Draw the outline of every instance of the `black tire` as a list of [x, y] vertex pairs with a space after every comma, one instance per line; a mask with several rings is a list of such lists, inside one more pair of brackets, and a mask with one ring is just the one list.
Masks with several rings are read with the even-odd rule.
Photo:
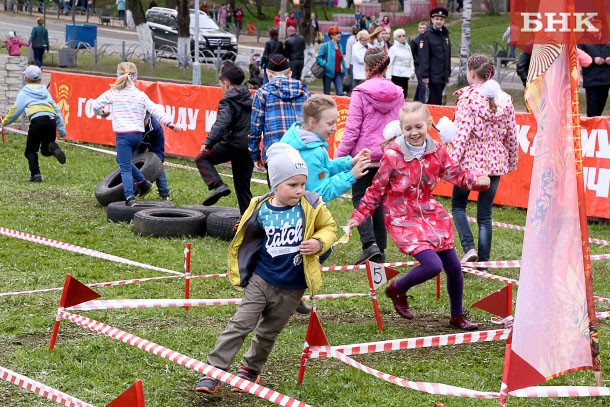
[[206, 233], [210, 236], [226, 240], [231, 240], [235, 235], [234, 227], [240, 219], [239, 210], [236, 215], [234, 212], [226, 212], [221, 211], [212, 213], [207, 217], [206, 224]]
[[195, 211], [177, 208], [153, 208], [140, 211], [134, 215], [133, 224], [133, 230], [135, 234], [157, 237], [203, 236], [205, 229], [205, 215], [199, 212]]
[[225, 212], [230, 213], [233, 215], [241, 216], [238, 208], [229, 207], [225, 206], [217, 206], [211, 205], [213, 206], [195, 205], [181, 205], [180, 208], [198, 211], [208, 216], [213, 213], [221, 212]]
[[176, 207], [171, 201], [137, 201], [136, 205], [130, 206], [125, 205], [125, 203], [121, 201], [122, 202], [112, 202], [107, 207], [107, 220], [110, 222], [132, 222], [135, 213], [146, 209], [162, 207], [162, 208], [169, 207]]
[[[119, 168], [116, 168], [99, 183], [95, 189], [95, 197], [102, 206], [106, 206], [112, 202], [125, 201], [123, 187]], [[133, 158], [132, 161], [140, 170], [145, 178], [151, 182], [157, 181], [163, 170], [163, 164], [156, 154], [150, 152], [146, 152]]]

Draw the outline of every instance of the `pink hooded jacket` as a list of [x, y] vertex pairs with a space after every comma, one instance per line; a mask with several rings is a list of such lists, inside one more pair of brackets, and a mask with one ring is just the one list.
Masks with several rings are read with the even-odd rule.
[[382, 155], [380, 144], [384, 141], [383, 130], [389, 122], [398, 119], [399, 112], [404, 104], [404, 97], [403, 90], [386, 78], [375, 77], [366, 81], [354, 88], [352, 92], [344, 134], [334, 157], [350, 156], [354, 157], [365, 148], [370, 148], [372, 163], [380, 162]]
[[21, 54], [21, 46], [26, 46], [30, 45], [26, 42], [22, 41], [18, 38], [17, 37], [13, 37], [6, 41], [6, 47], [8, 52], [10, 56], [20, 56]]

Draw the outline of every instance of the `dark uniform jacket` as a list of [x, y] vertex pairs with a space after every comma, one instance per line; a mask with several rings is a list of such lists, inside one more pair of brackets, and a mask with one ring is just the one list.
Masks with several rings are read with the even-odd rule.
[[261, 64], [264, 69], [271, 56], [276, 54], [283, 55], [284, 51], [283, 43], [277, 39], [271, 39], [266, 42], [263, 54], [261, 60]]
[[451, 48], [449, 36], [449, 32], [444, 26], [439, 30], [434, 29], [433, 25], [429, 25], [420, 40], [418, 53], [419, 61], [419, 70], [422, 79], [428, 79], [432, 83], [448, 83], [451, 70]]
[[603, 59], [610, 56], [610, 44], [582, 44], [578, 46], [593, 59], [593, 63], [587, 68], [582, 67], [583, 87], [588, 87], [604, 85], [610, 85], [610, 65], [605, 64], [597, 65], [594, 61], [596, 57], [600, 57]]
[[295, 34], [288, 37], [284, 42], [284, 55], [289, 61], [304, 60], [305, 41], [304, 38], [296, 34]]
[[249, 90], [246, 86], [240, 85], [232, 89], [220, 100], [218, 110], [218, 116], [204, 143], [208, 149], [231, 149], [248, 150], [248, 140], [251, 124], [251, 115], [253, 99]]
[[423, 33], [418, 35], [414, 38], [409, 41], [409, 46], [410, 46], [416, 70], [419, 68], [419, 46], [421, 39], [422, 41]]

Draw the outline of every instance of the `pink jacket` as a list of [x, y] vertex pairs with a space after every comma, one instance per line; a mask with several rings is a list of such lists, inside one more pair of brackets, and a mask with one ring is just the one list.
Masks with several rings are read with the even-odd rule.
[[12, 56], [21, 56], [21, 51], [20, 47], [22, 46], [26, 46], [30, 45], [26, 42], [21, 41], [18, 37], [13, 37], [6, 41], [6, 47], [9, 55]]
[[497, 108], [496, 112], [491, 111], [488, 100], [480, 91], [481, 84], [474, 84], [454, 92], [459, 98], [457, 104], [455, 118], [457, 133], [453, 139], [453, 148], [450, 153], [452, 159], [456, 161], [469, 170], [479, 170], [488, 175], [504, 175], [517, 168], [518, 154], [518, 143], [516, 130], [515, 115], [511, 97], [503, 91], [496, 102]]
[[380, 144], [384, 141], [383, 134], [384, 127], [391, 121], [397, 120], [399, 112], [404, 104], [404, 97], [403, 90], [388, 79], [376, 77], [366, 81], [354, 88], [352, 92], [344, 134], [334, 157], [350, 156], [355, 157], [363, 148], [369, 148], [372, 155], [372, 162], [380, 162], [382, 155]]
[[450, 158], [444, 146], [438, 145], [428, 136], [426, 140], [426, 151], [420, 159], [415, 158], [408, 149], [403, 137], [399, 136], [395, 141], [386, 147], [379, 169], [370, 186], [367, 190], [359, 206], [352, 214], [352, 218], [360, 223], [370, 216], [378, 205], [382, 203], [386, 230], [401, 252], [408, 255], [414, 255], [426, 249], [441, 251], [454, 248], [454, 237], [453, 226], [450, 216], [432, 194], [439, 178], [446, 180], [462, 188], [474, 190], [478, 174], [464, 169]]

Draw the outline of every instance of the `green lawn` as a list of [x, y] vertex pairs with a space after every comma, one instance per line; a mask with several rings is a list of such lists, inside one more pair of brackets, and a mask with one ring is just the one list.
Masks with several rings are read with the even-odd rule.
[[[148, 407], [223, 406], [261, 406], [270, 404], [251, 395], [233, 395], [225, 385], [219, 395], [208, 398], [192, 390], [198, 374], [174, 363], [63, 321], [56, 349], [49, 353], [47, 349], [60, 293], [0, 297], [0, 345], [3, 349], [0, 365], [40, 381], [97, 406], [103, 406], [138, 379], [143, 379]], [[185, 242], [192, 242], [192, 272], [199, 274], [226, 272], [227, 242], [208, 237], [189, 239], [159, 239], [134, 236], [129, 225], [107, 223], [104, 208], [98, 205], [92, 193], [96, 184], [117, 165], [112, 156], [84, 149], [70, 143], [62, 144], [69, 161], [62, 167], [52, 158], [41, 158], [43, 184], [27, 184], [27, 162], [23, 156], [24, 136], [8, 135], [0, 163], [0, 226], [81, 246], [181, 272]], [[432, 406], [439, 402], [449, 406], [497, 406], [497, 401], [434, 396], [394, 386], [330, 359], [310, 361], [303, 386], [295, 385], [308, 318], [297, 314], [281, 335], [263, 374], [261, 384], [316, 406]], [[398, 318], [387, 298], [379, 296], [385, 331], [378, 332], [370, 299], [325, 300], [318, 303], [321, 320], [332, 345], [386, 340], [456, 332], [448, 326], [449, 305], [445, 290], [440, 301], [436, 300], [432, 280], [412, 290], [411, 304], [416, 317], [412, 322]], [[411, 380], [437, 382], [487, 391], [499, 391], [505, 342], [497, 342], [355, 356], [367, 366]], [[0, 292], [56, 287], [62, 286], [66, 272], [85, 283], [156, 276], [161, 274], [19, 240], [0, 236]], [[202, 361], [235, 310], [235, 306], [178, 309], [114, 310], [81, 313]], [[184, 289], [182, 280], [171, 280], [97, 289], [104, 298], [181, 298]], [[178, 205], [200, 203], [208, 192], [196, 171], [167, 168], [173, 201]], [[367, 279], [363, 271], [324, 272], [323, 293], [367, 292]], [[524, 234], [515, 230], [495, 229], [492, 260], [519, 259]], [[51, 402], [8, 383], [0, 381], [0, 405], [15, 407], [50, 406]], [[225, 279], [192, 280], [192, 298], [223, 298], [240, 297]], [[502, 287], [499, 282], [466, 276], [465, 306]], [[510, 398], [510, 406], [602, 405], [608, 402], [598, 399], [554, 399], [522, 400]], [[610, 297], [609, 263], [596, 261], [593, 265], [596, 295]], [[357, 235], [330, 258], [327, 265], [352, 264], [360, 253]], [[498, 206], [493, 219], [523, 226], [524, 210]], [[592, 373], [581, 372], [554, 380], [551, 384], [594, 385]], [[341, 198], [330, 206], [338, 224], [344, 225], [352, 210], [350, 201]], [[607, 321], [600, 321], [602, 366], [608, 366], [609, 333]], [[484, 329], [495, 329], [488, 314], [472, 308], [469, 315]], [[590, 225], [591, 238], [610, 239], [606, 226]], [[388, 261], [407, 261], [392, 245], [388, 253]], [[517, 279], [518, 269], [497, 270], [498, 274]], [[253, 183], [255, 195], [266, 193], [266, 187]], [[234, 193], [220, 204], [236, 206]], [[592, 253], [603, 253], [609, 250], [593, 246]], [[600, 310], [608, 309], [607, 305], [597, 303]], [[171, 160], [193, 166], [193, 162]], [[157, 199], [153, 192], [148, 199]]]

